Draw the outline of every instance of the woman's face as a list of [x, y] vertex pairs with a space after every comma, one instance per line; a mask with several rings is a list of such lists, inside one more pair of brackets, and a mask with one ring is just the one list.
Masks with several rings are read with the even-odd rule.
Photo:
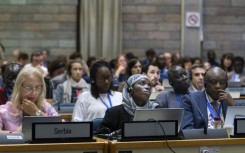
[[227, 68], [231, 66], [232, 62], [232, 60], [227, 58], [224, 58], [223, 65], [224, 63], [225, 68]]
[[98, 89], [98, 92], [101, 93], [107, 93], [110, 87], [112, 79], [112, 74], [109, 69], [110, 68], [104, 67], [100, 67], [102, 68], [99, 68], [97, 73], [96, 76], [96, 85]]
[[151, 94], [151, 83], [148, 78], [144, 78], [139, 80], [133, 85], [133, 93], [132, 95], [133, 99], [137, 106], [141, 107], [145, 105], [149, 99], [149, 98]]
[[126, 67], [127, 66], [127, 62], [125, 57], [122, 55], [118, 58], [118, 66], [122, 65], [122, 66]]
[[131, 75], [137, 74], [141, 74], [142, 68], [142, 66], [140, 62], [138, 61], [131, 69]]
[[79, 82], [79, 81], [82, 77], [83, 73], [82, 66], [80, 63], [73, 63], [72, 65], [71, 72], [71, 76], [75, 81]]
[[43, 90], [42, 81], [37, 77], [33, 75], [30, 75], [26, 77], [24, 82], [22, 84], [21, 97], [20, 95], [21, 99], [20, 101], [24, 100], [22, 99], [27, 99], [35, 103], [36, 103], [39, 97]]

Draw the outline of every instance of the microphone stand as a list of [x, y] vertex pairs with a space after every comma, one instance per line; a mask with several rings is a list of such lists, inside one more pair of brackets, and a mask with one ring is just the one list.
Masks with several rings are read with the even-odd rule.
[[190, 93], [187, 93], [189, 96], [192, 103], [194, 104], [198, 111], [201, 117], [204, 124], [204, 134], [208, 135], [207, 134], [207, 128], [206, 121], [198, 106], [194, 100], [193, 99]]

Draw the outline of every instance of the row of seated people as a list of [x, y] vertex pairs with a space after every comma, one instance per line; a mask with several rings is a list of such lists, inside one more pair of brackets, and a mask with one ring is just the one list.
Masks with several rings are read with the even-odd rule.
[[[175, 91], [160, 94], [157, 98], [156, 103], [149, 102], [149, 98], [152, 90], [152, 86], [151, 82], [147, 76], [140, 74], [132, 75], [127, 81], [123, 88], [122, 93], [113, 91], [112, 74], [109, 64], [104, 61], [98, 61], [92, 66], [90, 75], [91, 81], [90, 91], [86, 91], [81, 93], [75, 105], [72, 118], [72, 121], [90, 121], [96, 118], [104, 118], [100, 128], [107, 127], [112, 131], [120, 130], [122, 121], [131, 121], [134, 115], [135, 109], [142, 108], [150, 108], [152, 109], [160, 107], [172, 108], [175, 107], [181, 107], [185, 109], [182, 128], [200, 128], [204, 126], [200, 116], [196, 115], [197, 111], [187, 94], [190, 83], [186, 72], [182, 67], [174, 66], [168, 71], [169, 82]], [[18, 75], [14, 85], [13, 92], [10, 101], [12, 101], [0, 106], [0, 124], [1, 132], [21, 132], [21, 125], [23, 116], [57, 116], [58, 114], [56, 110], [46, 101], [44, 96], [46, 91], [44, 78], [40, 70], [36, 68], [31, 67], [22, 69]], [[205, 87], [204, 91], [193, 93], [191, 95], [205, 115], [206, 124], [211, 128], [213, 127], [212, 122], [213, 118], [218, 116], [224, 121], [226, 109], [228, 105], [235, 105], [234, 101], [231, 97], [229, 93], [225, 92], [227, 85], [228, 78], [226, 72], [219, 67], [215, 67], [208, 70], [204, 75]], [[208, 108], [214, 108], [210, 104], [214, 101], [218, 101], [218, 107], [220, 111], [212, 111]], [[160, 97], [166, 97], [165, 99]]]

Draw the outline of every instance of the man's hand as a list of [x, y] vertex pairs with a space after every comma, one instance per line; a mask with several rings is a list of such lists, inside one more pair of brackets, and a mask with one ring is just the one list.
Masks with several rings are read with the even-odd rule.
[[219, 91], [219, 99], [218, 100], [222, 102], [226, 102], [229, 106], [235, 106], [235, 103], [230, 94], [225, 91], [221, 89], [217, 90]]

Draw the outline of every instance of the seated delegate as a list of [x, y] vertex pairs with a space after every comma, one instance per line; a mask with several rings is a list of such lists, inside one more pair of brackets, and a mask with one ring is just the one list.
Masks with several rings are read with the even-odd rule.
[[38, 68], [32, 67], [26, 67], [22, 69], [17, 77], [11, 97], [11, 100], [4, 105], [0, 105], [0, 133], [17, 133], [22, 132], [22, 122], [23, 116], [58, 116], [58, 114], [54, 108], [45, 100], [45, 95], [46, 91], [45, 82], [43, 77], [43, 73]]
[[149, 98], [151, 94], [151, 83], [147, 76], [140, 74], [136, 74], [131, 76], [130, 76], [125, 85], [122, 92], [123, 96], [123, 103], [120, 105], [111, 108], [107, 110], [104, 118], [97, 132], [100, 133], [110, 133], [114, 131], [120, 131], [123, 122], [130, 121], [132, 121], [134, 117], [135, 110], [138, 109], [154, 109], [157, 105], [149, 101]]
[[182, 122], [182, 129], [203, 128], [214, 128], [214, 118], [220, 118], [223, 123], [226, 116], [227, 106], [231, 106], [235, 105], [235, 103], [230, 94], [225, 91], [227, 84], [228, 79], [227, 75], [225, 71], [219, 67], [212, 67], [205, 72], [204, 81], [205, 90], [200, 92], [194, 92], [189, 95], [186, 95], [182, 100], [182, 106], [185, 110], [185, 111]]

